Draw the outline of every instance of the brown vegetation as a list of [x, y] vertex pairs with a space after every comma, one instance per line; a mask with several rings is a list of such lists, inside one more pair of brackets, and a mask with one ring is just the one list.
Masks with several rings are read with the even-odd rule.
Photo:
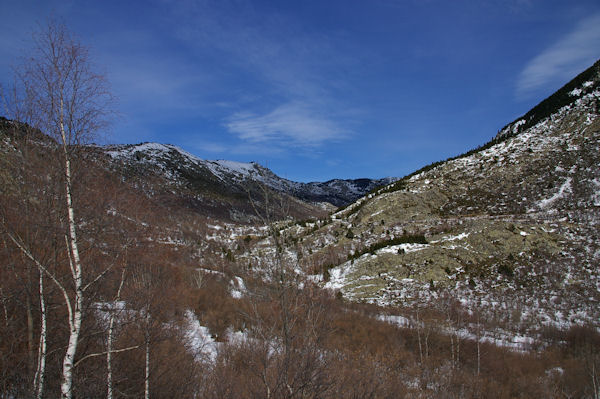
[[[250, 248], [259, 238], [247, 236], [228, 246], [206, 239], [208, 220], [186, 207], [168, 206], [145, 195], [144, 191], [106, 171], [101, 162], [84, 151], [74, 151], [73, 199], [76, 206], [81, 260], [86, 268], [82, 326], [74, 364], [73, 397], [149, 397], [153, 398], [597, 398], [599, 393], [600, 335], [595, 329], [581, 326], [564, 331], [547, 327], [540, 345], [518, 352], [458, 334], [463, 325], [475, 323], [483, 329], [493, 329], [497, 320], [481, 320], [478, 315], [465, 313], [457, 303], [443, 297], [445, 311], [426, 309], [386, 309], [371, 305], [345, 303], [332, 292], [323, 291], [294, 272], [294, 268], [322, 270], [324, 265], [345, 259], [349, 251], [319, 253], [292, 264], [282, 253], [283, 234], [272, 229], [273, 253], [251, 269], [245, 261], [236, 260], [237, 248]], [[65, 246], [67, 211], [58, 205], [64, 200], [64, 173], [48, 161], [60, 156], [61, 148], [39, 132], [21, 124], [1, 120], [0, 137], [6, 145], [0, 150], [0, 215], [2, 222], [0, 255], [0, 397], [33, 397], [38, 394], [42, 329], [46, 329], [43, 397], [61, 396], [62, 361], [69, 340], [68, 315], [60, 285], [73, 289], [73, 282], [69, 280], [71, 252]], [[186, 337], [186, 314], [191, 310], [219, 344], [215, 359], [193, 353]], [[380, 315], [400, 312], [410, 320], [410, 325], [398, 326], [377, 319]], [[241, 298], [231, 297], [231, 281], [240, 276], [247, 287]], [[57, 283], [41, 282], [40, 277], [55, 276]], [[245, 339], [233, 340], [231, 332], [242, 332]], [[293, 242], [300, 253], [308, 252], [300, 242]], [[46, 273], [33, 259], [44, 265]]]

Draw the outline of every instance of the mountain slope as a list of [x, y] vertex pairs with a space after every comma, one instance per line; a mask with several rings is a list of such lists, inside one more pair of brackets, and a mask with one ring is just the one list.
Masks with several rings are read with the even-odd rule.
[[539, 330], [543, 324], [562, 327], [577, 323], [590, 322], [597, 326], [600, 315], [600, 272], [597, 267], [600, 256], [598, 229], [600, 221], [600, 62], [596, 64], [540, 105], [502, 130], [492, 142], [462, 156], [427, 167], [362, 199], [333, 215], [332, 222], [303, 238], [309, 247], [321, 248], [313, 255], [314, 259], [327, 259], [319, 269], [325, 287], [337, 289], [348, 299], [378, 303], [383, 305], [444, 307], [451, 300], [470, 311], [478, 311], [508, 328], [524, 331]]
[[175, 146], [155, 143], [143, 143], [136, 145], [114, 145], [103, 147], [96, 147], [97, 151], [105, 153], [112, 169], [131, 177], [153, 175], [164, 180], [169, 186], [188, 189], [186, 196], [202, 204], [208, 198], [226, 203], [225, 208], [232, 208], [231, 219], [239, 221], [250, 218], [254, 211], [250, 209], [239, 209], [237, 202], [242, 201], [249, 207], [249, 193], [257, 198], [262, 196], [261, 192], [266, 188], [275, 193], [294, 197], [292, 211], [300, 206], [305, 209], [292, 213], [296, 217], [319, 216], [323, 208], [330, 209], [330, 205], [319, 203], [327, 203], [337, 206], [349, 204], [375, 188], [396, 180], [392, 178], [375, 180], [369, 179], [343, 180], [338, 179], [325, 182], [300, 183], [281, 178], [268, 169], [254, 162], [246, 163], [223, 160], [210, 161], [201, 159]]

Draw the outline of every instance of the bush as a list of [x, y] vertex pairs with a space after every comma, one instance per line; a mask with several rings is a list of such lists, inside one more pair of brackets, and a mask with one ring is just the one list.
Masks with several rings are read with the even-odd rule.
[[498, 272], [508, 277], [512, 277], [514, 274], [513, 268], [505, 264], [501, 264], [498, 268]]

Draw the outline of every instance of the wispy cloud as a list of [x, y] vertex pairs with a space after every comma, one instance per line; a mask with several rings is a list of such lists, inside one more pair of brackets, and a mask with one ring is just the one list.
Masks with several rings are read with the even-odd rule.
[[185, 142], [185, 146], [190, 148], [201, 153], [224, 153], [228, 151], [228, 147], [224, 144], [216, 142], [196, 140]]
[[179, 1], [172, 11], [178, 23], [177, 36], [188, 43], [190, 52], [202, 53], [208, 50], [212, 56], [222, 56], [221, 60], [229, 67], [236, 67], [263, 83], [287, 95], [297, 95], [301, 96], [323, 94], [322, 88], [327, 85], [322, 72], [333, 64], [347, 61], [347, 57], [336, 51], [337, 45], [330, 36], [311, 31], [298, 22], [273, 10], [259, 10], [250, 3], [224, 0], [219, 2], [187, 1]]
[[[251, 160], [258, 161], [264, 159], [260, 157], [274, 158], [279, 157], [287, 157], [288, 154], [286, 149], [268, 144], [263, 143], [241, 142], [234, 143], [223, 141], [214, 141], [198, 139], [193, 138], [179, 143], [183, 148], [205, 159], [230, 159], [231, 157], [242, 156], [246, 161]], [[203, 135], [203, 132], [198, 135]]]
[[343, 129], [321, 112], [314, 109], [308, 104], [294, 102], [281, 105], [266, 114], [258, 115], [244, 112], [233, 115], [226, 125], [228, 130], [243, 140], [255, 143], [274, 143], [285, 146], [302, 147], [309, 147], [318, 146], [326, 142], [338, 140], [348, 135], [349, 131]]
[[[518, 13], [525, 12], [531, 10], [532, 7], [534, 2], [533, 0], [510, 0], [506, 3], [508, 3], [509, 10], [514, 13]], [[501, 1], [500, 4], [505, 5], [504, 1]]]
[[224, 1], [218, 3], [202, 2], [181, 2], [175, 10], [179, 27], [177, 35], [189, 45], [192, 52], [217, 54], [234, 75], [243, 76], [242, 85], [234, 86], [234, 94], [227, 97], [229, 115], [223, 116], [223, 126], [245, 145], [260, 143], [278, 149], [305, 147], [315, 148], [325, 143], [347, 137], [350, 131], [348, 119], [341, 110], [352, 108], [336, 95], [339, 90], [344, 90], [343, 83], [338, 79], [340, 70], [351, 70], [354, 60], [348, 56], [351, 52], [338, 50], [344, 46], [336, 39], [336, 35], [312, 30], [289, 17], [271, 10], [257, 9], [249, 3]]
[[554, 80], [566, 80], [593, 63], [600, 55], [600, 13], [582, 20], [573, 31], [530, 61], [520, 75], [517, 84], [517, 96], [525, 97]]

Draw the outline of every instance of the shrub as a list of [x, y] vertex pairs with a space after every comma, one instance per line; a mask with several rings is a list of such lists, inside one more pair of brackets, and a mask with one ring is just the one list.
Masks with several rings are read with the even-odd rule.
[[508, 277], [512, 277], [514, 275], [514, 271], [513, 268], [505, 264], [501, 264], [498, 268], [498, 272]]

